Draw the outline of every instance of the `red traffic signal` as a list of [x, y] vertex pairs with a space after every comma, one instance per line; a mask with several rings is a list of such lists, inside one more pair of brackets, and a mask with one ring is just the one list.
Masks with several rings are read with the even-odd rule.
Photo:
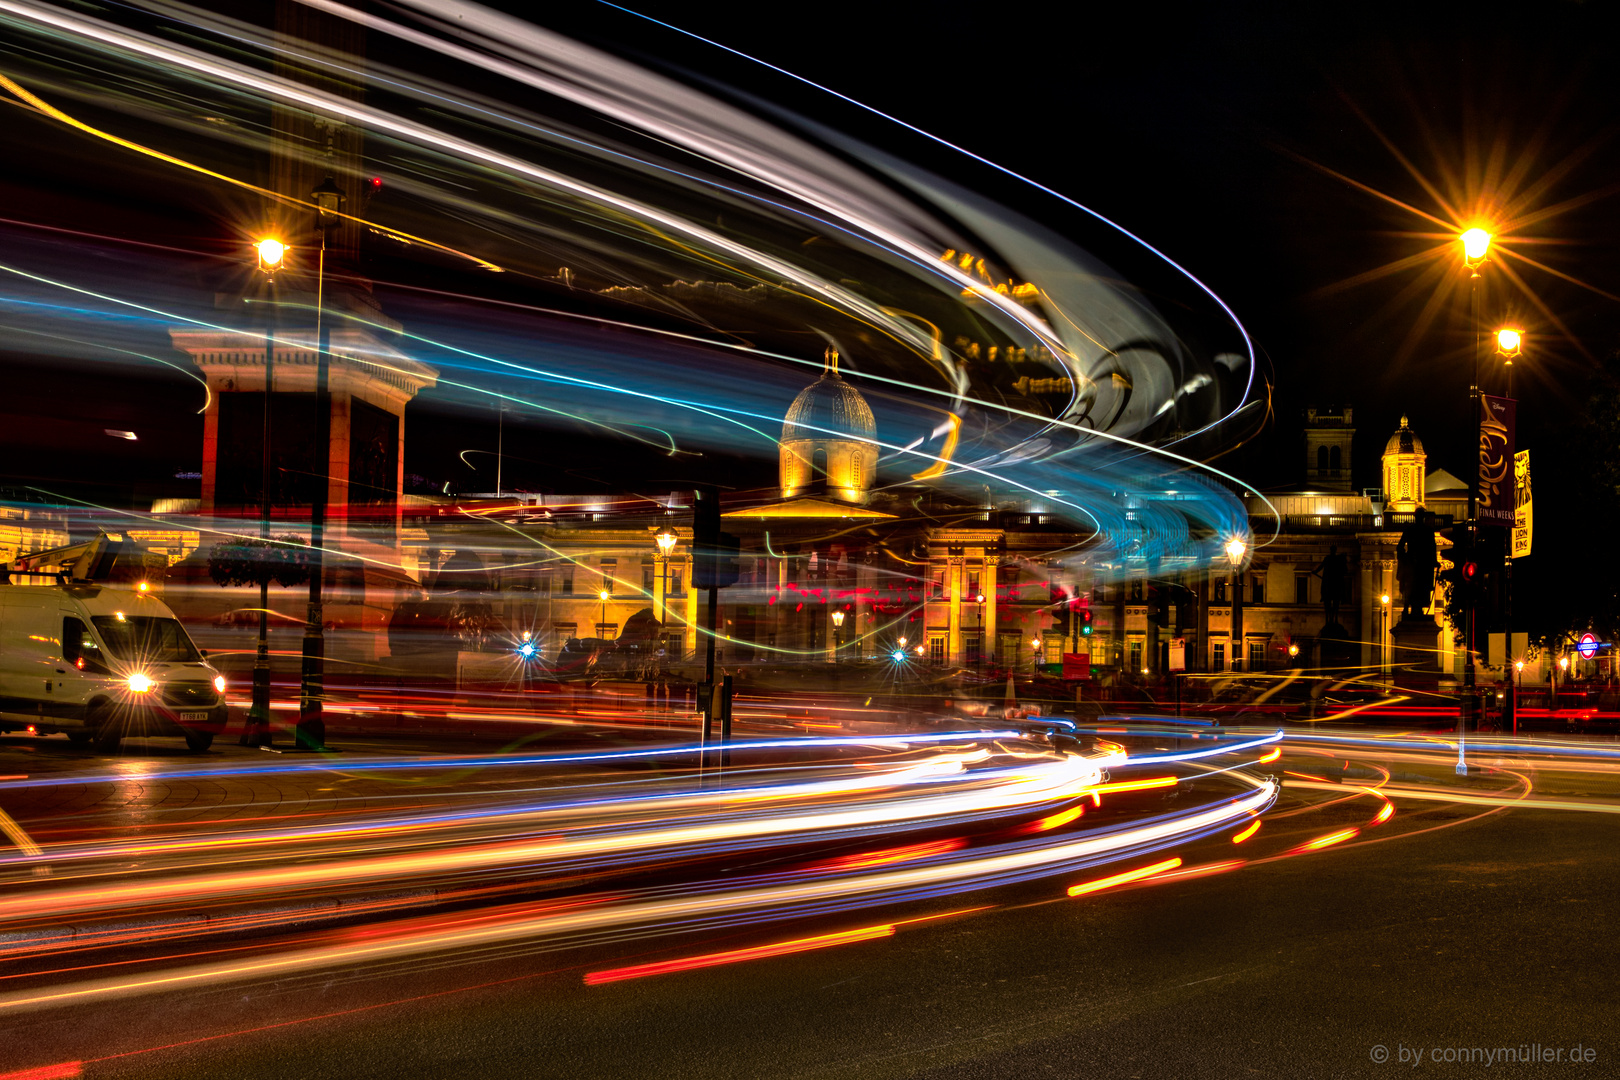
[[1465, 581], [1471, 581], [1477, 578], [1479, 573], [1479, 565], [1473, 561], [1465, 561], [1462, 567], [1462, 576]]

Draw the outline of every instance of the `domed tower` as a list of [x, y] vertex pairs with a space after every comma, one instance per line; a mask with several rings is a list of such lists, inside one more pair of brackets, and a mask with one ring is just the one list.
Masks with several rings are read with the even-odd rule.
[[839, 375], [837, 350], [828, 348], [823, 376], [799, 393], [786, 414], [779, 450], [779, 477], [782, 500], [804, 495], [824, 495], [843, 502], [864, 505], [870, 498], [878, 452], [874, 414], [862, 395]]
[[1389, 438], [1382, 456], [1382, 471], [1385, 505], [1386, 511], [1411, 512], [1423, 507], [1425, 499], [1426, 456], [1422, 442], [1410, 428], [1408, 418], [1403, 415], [1400, 428]]

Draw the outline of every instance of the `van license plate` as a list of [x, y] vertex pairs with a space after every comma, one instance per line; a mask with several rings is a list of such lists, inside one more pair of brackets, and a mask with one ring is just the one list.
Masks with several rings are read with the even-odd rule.
[[182, 723], [206, 723], [210, 715], [206, 712], [181, 712], [178, 717]]

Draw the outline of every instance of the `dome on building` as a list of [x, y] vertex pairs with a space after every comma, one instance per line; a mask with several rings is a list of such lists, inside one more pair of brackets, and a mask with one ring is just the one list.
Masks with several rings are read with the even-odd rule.
[[1427, 471], [1426, 454], [1422, 442], [1409, 426], [1408, 418], [1403, 415], [1400, 428], [1389, 438], [1382, 456], [1383, 495], [1386, 510], [1405, 513], [1414, 511], [1424, 506], [1426, 497], [1425, 488]]
[[786, 413], [780, 445], [780, 489], [783, 500], [808, 495], [823, 495], [845, 503], [866, 504], [875, 480], [878, 452], [875, 416], [862, 395], [838, 374], [836, 350], [827, 350], [827, 368], [821, 377], [798, 395]]
[[782, 434], [782, 439], [850, 438], [870, 441], [877, 434], [874, 414], [862, 395], [835, 371], [829, 371], [800, 393], [787, 411]]
[[1391, 436], [1386, 445], [1384, 455], [1397, 454], [1425, 454], [1424, 448], [1420, 438], [1410, 429], [1408, 417], [1403, 415], [1401, 419], [1401, 427]]

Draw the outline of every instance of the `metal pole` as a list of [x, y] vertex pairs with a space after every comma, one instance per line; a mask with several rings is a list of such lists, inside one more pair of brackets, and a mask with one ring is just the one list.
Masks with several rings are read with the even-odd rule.
[[[1513, 526], [1509, 526], [1504, 547], [1504, 581], [1503, 610], [1505, 662], [1510, 676], [1510, 688], [1508, 710], [1512, 723], [1512, 729], [1516, 734], [1518, 696], [1517, 679], [1511, 676], [1515, 673], [1512, 625]], [[1508, 399], [1513, 398], [1513, 368], [1511, 354], [1506, 359], [1506, 390]], [[1509, 466], [1511, 470], [1513, 464], [1510, 459]]]
[[[263, 746], [271, 744], [270, 719], [270, 702], [271, 694], [268, 643], [268, 578], [261, 578], [259, 589], [258, 629], [249, 715], [239, 740], [239, 746]], [[274, 327], [267, 327], [265, 334], [265, 378], [262, 426], [260, 522], [261, 540], [268, 542], [271, 498], [270, 494], [272, 462], [271, 451], [271, 401], [274, 342]]]
[[329, 326], [324, 319], [324, 259], [326, 251], [326, 225], [323, 221], [317, 223], [321, 233], [317, 281], [317, 369], [315, 399], [316, 417], [315, 441], [319, 464], [315, 471], [316, 489], [313, 494], [311, 513], [310, 573], [307, 618], [303, 640], [299, 718], [295, 734], [295, 744], [302, 749], [319, 749], [324, 747], [323, 699], [324, 695], [324, 628], [323, 624], [324, 532], [328, 498], [330, 451], [329, 348]]
[[705, 678], [700, 695], [702, 714], [702, 724], [700, 758], [700, 774], [706, 766], [707, 747], [713, 738], [716, 688], [715, 683], [715, 640], [717, 623], [718, 587], [711, 586], [708, 591], [707, 641], [706, 646]]
[[[1476, 605], [1470, 591], [1464, 599], [1464, 696], [1460, 704], [1457, 730], [1459, 755], [1455, 770], [1460, 776], [1468, 773], [1465, 755], [1465, 731], [1476, 714], [1477, 705], [1474, 660]], [[1478, 267], [1473, 267], [1471, 279], [1471, 320], [1476, 340], [1471, 350], [1472, 374], [1469, 390], [1465, 433], [1478, 428], [1479, 357], [1482, 346], [1480, 327], [1480, 273]], [[1477, 499], [1478, 465], [1475, 461], [1472, 465], [1473, 476], [1468, 479], [1468, 520], [1465, 527], [1471, 554], [1477, 547]], [[1470, 450], [1474, 451], [1478, 439], [1469, 439]]]

